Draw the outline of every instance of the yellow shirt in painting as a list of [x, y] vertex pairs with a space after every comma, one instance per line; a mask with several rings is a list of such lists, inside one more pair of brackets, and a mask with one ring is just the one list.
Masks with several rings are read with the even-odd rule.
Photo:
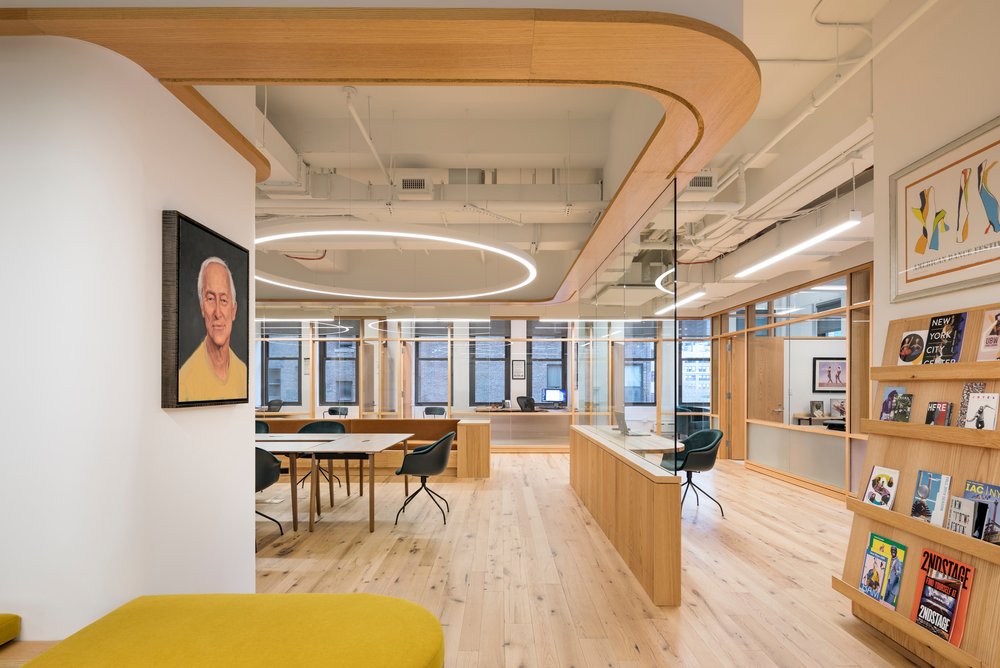
[[178, 373], [178, 402], [225, 400], [230, 399], [245, 399], [247, 395], [247, 366], [229, 349], [229, 365], [227, 377], [223, 380], [216, 375], [207, 352], [204, 339], [198, 347], [181, 367]]

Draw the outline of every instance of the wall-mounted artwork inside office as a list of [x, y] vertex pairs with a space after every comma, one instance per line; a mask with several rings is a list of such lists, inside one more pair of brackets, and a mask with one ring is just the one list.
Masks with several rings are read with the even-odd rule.
[[992, 173], [1000, 161], [1000, 117], [952, 142], [890, 176], [891, 300], [895, 302], [947, 292], [1000, 280], [1000, 203], [993, 190], [1000, 194], [1000, 170]]
[[177, 211], [163, 211], [162, 367], [161, 406], [167, 408], [248, 402], [248, 370], [249, 334], [248, 317], [253, 307], [248, 301], [249, 271], [249, 252], [245, 249]]
[[846, 358], [813, 358], [813, 392], [845, 392], [847, 380], [846, 369]]

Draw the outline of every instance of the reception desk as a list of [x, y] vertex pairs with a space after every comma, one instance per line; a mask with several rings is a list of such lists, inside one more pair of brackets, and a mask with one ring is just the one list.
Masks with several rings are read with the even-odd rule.
[[477, 418], [488, 418], [490, 423], [490, 439], [493, 447], [532, 447], [566, 446], [572, 416], [567, 410], [552, 410], [525, 412], [516, 409], [492, 409], [481, 407], [476, 409], [475, 414]]
[[629, 449], [628, 444], [641, 445], [641, 449], [648, 452], [672, 448], [674, 441], [654, 436], [640, 437], [624, 437], [607, 427], [572, 426], [570, 430], [570, 482], [574, 490], [651, 599], [655, 605], [678, 606], [681, 600], [681, 511], [680, 478]]

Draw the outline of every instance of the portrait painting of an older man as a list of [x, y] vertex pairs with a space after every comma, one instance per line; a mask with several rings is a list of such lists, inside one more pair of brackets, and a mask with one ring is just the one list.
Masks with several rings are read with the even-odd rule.
[[[168, 407], [176, 406], [247, 402], [248, 398], [248, 313], [253, 305], [248, 305], [248, 251], [178, 212], [164, 212], [164, 372], [170, 383], [164, 385], [163, 404]], [[167, 364], [168, 358], [177, 365], [173, 374]], [[172, 341], [168, 329], [176, 333], [176, 342]], [[176, 291], [171, 279], [176, 275]]]

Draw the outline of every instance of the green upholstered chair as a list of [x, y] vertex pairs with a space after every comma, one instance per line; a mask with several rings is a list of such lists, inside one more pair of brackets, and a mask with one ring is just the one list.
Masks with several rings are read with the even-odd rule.
[[[280, 477], [281, 469], [279, 460], [271, 453], [257, 446], [256, 453], [255, 474], [256, 472], [255, 492], [260, 492], [269, 487], [278, 481]], [[259, 511], [254, 511], [259, 515], [277, 524], [279, 529], [280, 535], [283, 535], [283, 528], [279, 521], [274, 518]]]
[[269, 433], [269, 427], [268, 423], [263, 421], [257, 420], [255, 423], [255, 434], [265, 434]]
[[[339, 487], [342, 481], [333, 471], [332, 464], [333, 460], [345, 460], [345, 476], [349, 476], [348, 460], [359, 456], [331, 453], [311, 454], [320, 462], [327, 461], [326, 471], [320, 466], [318, 470], [329, 483], [330, 505], [334, 503], [332, 480], [336, 479]], [[345, 427], [341, 422], [326, 420], [304, 424], [299, 430], [299, 433], [318, 434], [326, 433], [331, 434], [342, 434], [346, 433]], [[305, 480], [312, 474], [308, 472], [298, 482], [304, 485]], [[359, 481], [360, 485], [364, 481]]]
[[450, 432], [434, 443], [415, 449], [405, 455], [401, 467], [396, 471], [396, 475], [410, 475], [419, 476], [421, 481], [420, 487], [407, 497], [397, 514], [395, 523], [398, 524], [399, 516], [420, 491], [425, 491], [442, 513], [446, 525], [448, 517], [436, 499], [441, 499], [450, 513], [450, 507], [447, 500], [442, 496], [428, 487], [426, 483], [429, 476], [438, 475], [444, 472], [447, 467], [452, 443], [456, 436], [455, 432]]
[[327, 414], [333, 417], [348, 417], [348, 408], [345, 406], [332, 406], [327, 409]]
[[693, 482], [693, 473], [709, 471], [713, 468], [723, 436], [722, 430], [709, 429], [696, 432], [683, 441], [684, 450], [677, 453], [665, 453], [661, 460], [661, 466], [671, 471], [686, 473], [686, 481], [681, 485], [685, 488], [682, 498], [682, 506], [689, 488], [694, 488], [696, 505], [700, 505], [699, 491], [703, 493], [710, 499], [718, 505], [724, 518], [724, 511], [720, 503], [703, 489]]

